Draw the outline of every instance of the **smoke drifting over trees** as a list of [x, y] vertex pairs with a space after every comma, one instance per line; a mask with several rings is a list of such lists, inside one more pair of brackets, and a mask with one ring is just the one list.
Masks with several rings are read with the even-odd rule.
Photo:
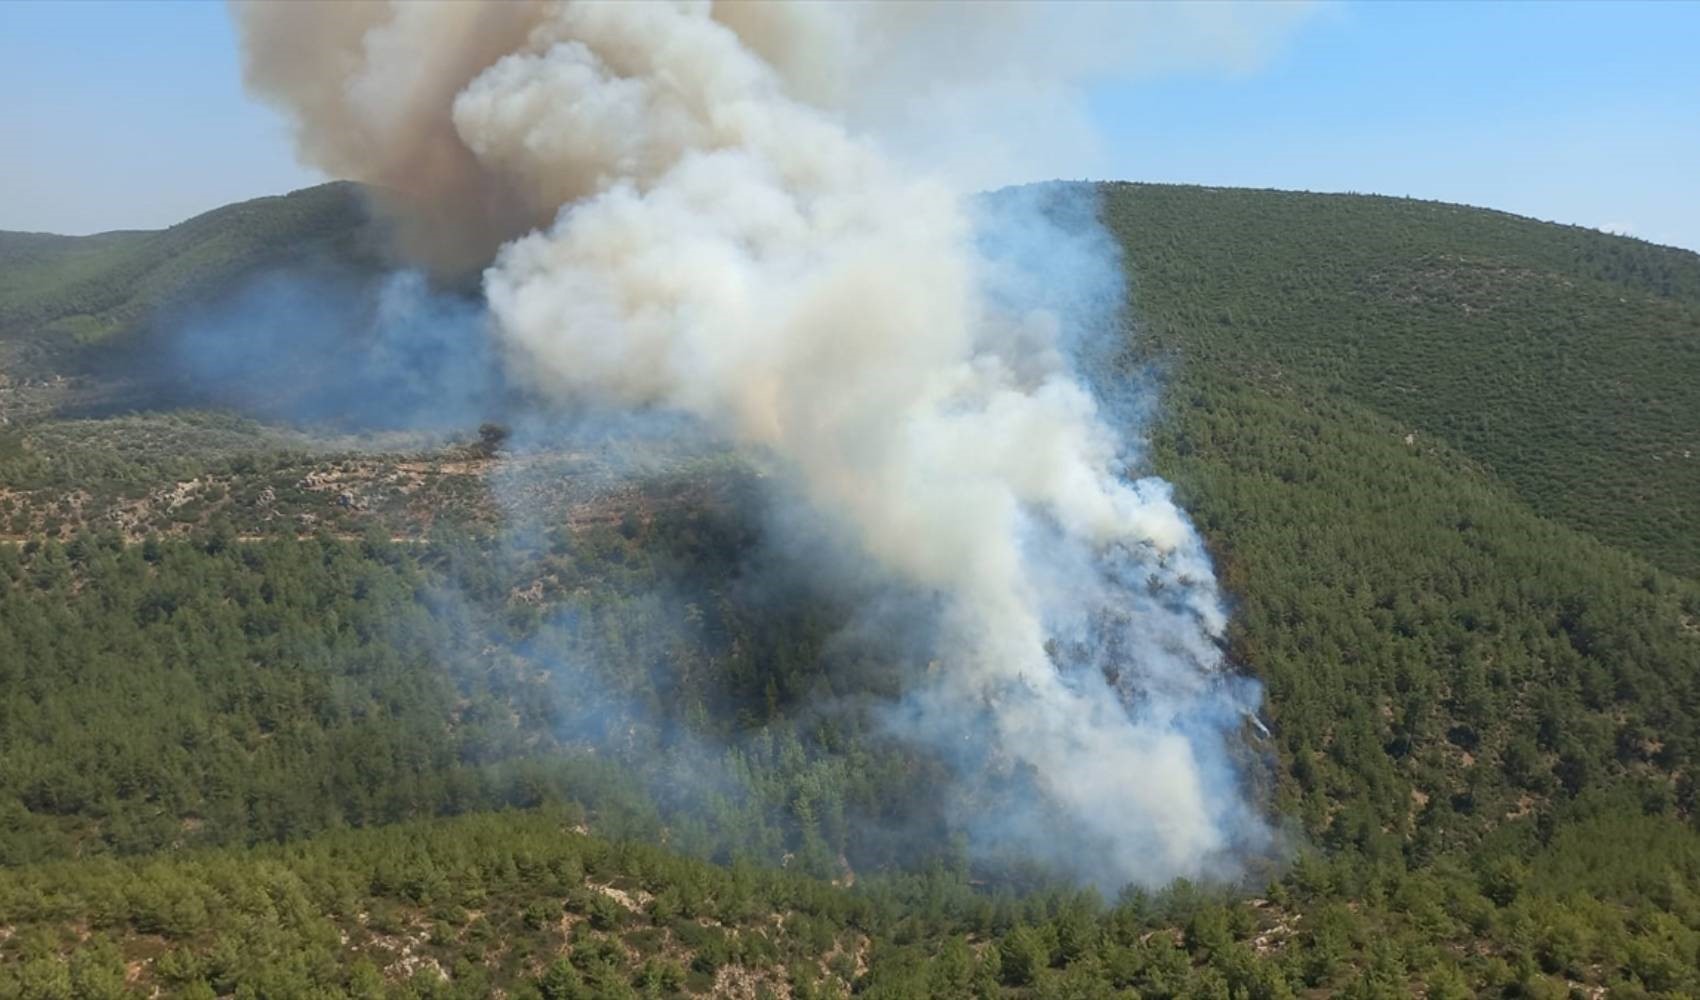
[[[1121, 270], [1080, 189], [1047, 186], [976, 206], [961, 187], [975, 148], [951, 128], [1001, 92], [985, 75], [1005, 70], [1031, 82], [1036, 106], [1067, 107], [1073, 80], [1116, 64], [1138, 32], [1109, 33], [1085, 7], [1045, 17], [1020, 4], [990, 9], [919, 5], [376, 4], [239, 6], [251, 85], [293, 115], [304, 155], [328, 171], [384, 188], [406, 252], [442, 276], [481, 266], [490, 325], [512, 378], [543, 400], [684, 412], [763, 463], [851, 557], [938, 609], [927, 640], [939, 659], [889, 714], [893, 730], [943, 752], [965, 782], [1031, 789], [1022, 809], [961, 818], [979, 844], [1028, 849], [1105, 885], [1232, 873], [1234, 857], [1269, 840], [1232, 767], [1230, 748], [1259, 693], [1226, 673], [1218, 645], [1226, 623], [1207, 554], [1164, 482], [1130, 473], [1144, 399], [1098, 391], [1076, 370], [1087, 351], [1120, 334]], [[915, 143], [915, 107], [941, 114], [932, 141]], [[953, 143], [941, 170], [918, 168], [942, 136]]]

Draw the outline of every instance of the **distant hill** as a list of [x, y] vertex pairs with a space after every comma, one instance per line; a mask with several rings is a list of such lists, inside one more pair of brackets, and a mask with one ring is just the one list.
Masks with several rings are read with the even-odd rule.
[[0, 231], [0, 340], [28, 337], [63, 337], [82, 343], [97, 342], [134, 328], [158, 310], [183, 302], [214, 297], [245, 276], [268, 267], [324, 259], [340, 263], [370, 264], [383, 256], [382, 236], [369, 221], [358, 186], [339, 182], [225, 206], [160, 231], [121, 231], [82, 237]]

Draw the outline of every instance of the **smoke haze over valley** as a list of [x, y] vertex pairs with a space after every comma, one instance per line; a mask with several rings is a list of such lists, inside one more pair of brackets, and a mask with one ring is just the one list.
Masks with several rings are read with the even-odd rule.
[[[554, 404], [680, 410], [746, 452], [874, 571], [935, 606], [934, 665], [887, 714], [893, 729], [952, 758], [963, 782], [1019, 781], [998, 818], [962, 816], [974, 839], [1021, 846], [1105, 886], [1235, 873], [1237, 855], [1269, 844], [1229, 750], [1257, 705], [1256, 685], [1231, 677], [1219, 647], [1227, 622], [1207, 555], [1167, 485], [1134, 466], [1143, 402], [1094, 393], [1075, 369], [1079, 357], [1119, 341], [1123, 320], [1119, 251], [1099, 227], [1092, 189], [1049, 185], [973, 205], [951, 176], [919, 168], [884, 124], [918, 93], [978, 101], [990, 67], [1019, 62], [1047, 89], [1073, 82], [1042, 55], [1058, 42], [1102, 39], [1103, 22], [1083, 7], [1060, 19], [1014, 4], [982, 16], [949, 6], [829, 7], [734, 5], [239, 7], [251, 85], [295, 115], [303, 151], [320, 166], [375, 185], [409, 255], [449, 277], [481, 261], [489, 327], [516, 382]], [[920, 55], [966, 30], [977, 56], [922, 72]], [[916, 75], [891, 92], [849, 85], [873, 65]]]

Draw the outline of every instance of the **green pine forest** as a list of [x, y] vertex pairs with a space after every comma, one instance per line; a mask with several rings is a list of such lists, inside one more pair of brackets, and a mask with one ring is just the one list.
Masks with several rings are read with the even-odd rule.
[[[1146, 460], [1176, 491], [1206, 537], [1233, 605], [1230, 656], [1264, 686], [1268, 738], [1247, 734], [1246, 770], [1283, 845], [1236, 882], [1100, 894], [1021, 858], [971, 855], [938, 798], [944, 764], [887, 736], [876, 720], [924, 653], [838, 640], [854, 611], [823, 588], [758, 586], [765, 484], [738, 458], [636, 443], [643, 460], [529, 452], [475, 426], [448, 440], [267, 424], [235, 413], [134, 406], [102, 361], [146, 348], [145, 319], [300, 259], [378, 269], [383, 241], [346, 184], [228, 207], [163, 231], [76, 238], [0, 233], [0, 997], [1214, 997], [1700, 996], [1700, 285], [1696, 254], [1474, 208], [1367, 196], [1114, 184], [1103, 186], [1102, 218], [1125, 248], [1131, 304], [1125, 347], [1098, 377], [1149, 380], [1162, 394]], [[513, 531], [500, 501], [521, 474], [532, 525]]]

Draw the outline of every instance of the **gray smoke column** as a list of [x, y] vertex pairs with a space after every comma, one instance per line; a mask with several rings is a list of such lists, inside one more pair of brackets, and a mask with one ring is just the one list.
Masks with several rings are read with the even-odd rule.
[[810, 507], [906, 589], [936, 596], [944, 609], [941, 662], [893, 715], [893, 725], [943, 746], [970, 731], [1044, 800], [1033, 813], [1057, 818], [1099, 852], [1084, 871], [1105, 884], [1223, 873], [1232, 853], [1265, 837], [1236, 784], [1226, 747], [1257, 693], [1225, 676], [1217, 643], [1226, 625], [1206, 553], [1164, 482], [1123, 478], [1127, 446], [1073, 367], [1075, 318], [1046, 287], [1023, 287], [1024, 263], [1088, 251], [1101, 279], [1115, 259], [1045, 225], [1005, 227], [1003, 252], [983, 245], [956, 169], [925, 170], [905, 97], [924, 107], [976, 108], [1000, 69], [1032, 82], [1040, 106], [1066, 106], [1071, 81], [1125, 56], [1094, 9], [1011, 5], [405, 4], [344, 7], [281, 4], [238, 7], [251, 84], [295, 116], [305, 154], [331, 172], [384, 185], [423, 210], [410, 233], [416, 252], [447, 266], [503, 242], [483, 276], [485, 296], [515, 373], [546, 395], [685, 410], [787, 473]]

